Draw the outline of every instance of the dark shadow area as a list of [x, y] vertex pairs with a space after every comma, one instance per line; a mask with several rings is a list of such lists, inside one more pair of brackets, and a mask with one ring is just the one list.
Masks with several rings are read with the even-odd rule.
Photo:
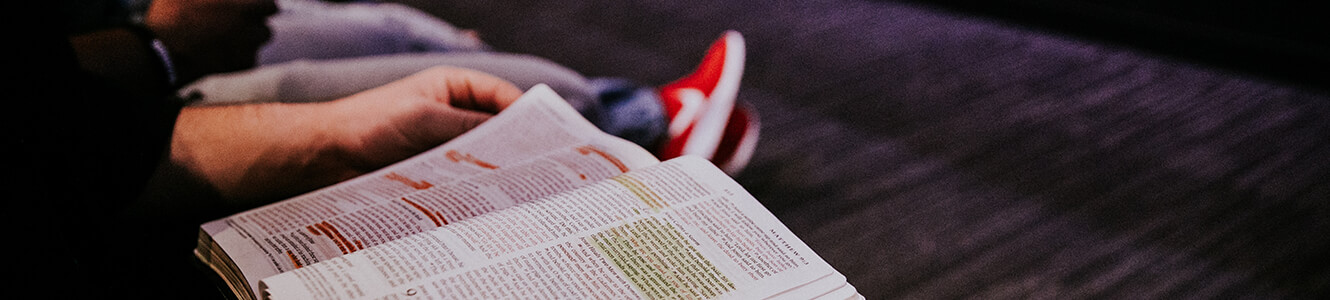
[[1330, 77], [1330, 37], [1323, 28], [1330, 28], [1330, 23], [1311, 2], [1301, 1], [1123, 1], [1089, 0], [1059, 1], [1032, 0], [975, 1], [966, 0], [916, 0], [911, 2], [937, 6], [964, 13], [987, 16], [1004, 21], [1049, 31], [1138, 48], [1176, 59], [1216, 66], [1324, 90]]

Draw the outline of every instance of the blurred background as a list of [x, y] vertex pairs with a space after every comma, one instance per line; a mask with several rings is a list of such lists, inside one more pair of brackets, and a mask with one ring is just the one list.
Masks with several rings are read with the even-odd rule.
[[1330, 45], [1324, 13], [1304, 1], [913, 0], [700, 1], [578, 0], [550, 1], [390, 0], [419, 9], [459, 27], [473, 30], [492, 50], [541, 56], [590, 77], [620, 77], [660, 86], [691, 71], [712, 41], [727, 29], [739, 30], [747, 41], [747, 71], [738, 97], [756, 110], [763, 126], [753, 162], [736, 178], [869, 299], [1284, 298], [1324, 298], [1330, 288], [1330, 180]]
[[869, 298], [1319, 298], [1326, 294], [1330, 272], [1327, 264], [1330, 179], [1330, 100], [1326, 93], [1327, 21], [1301, 2], [1163, 1], [864, 1], [842, 0], [780, 1], [638, 1], [628, 0], [544, 1], [467, 1], [401, 0], [463, 28], [471, 28], [498, 50], [539, 55], [591, 76], [621, 76], [659, 85], [690, 71], [708, 44], [725, 29], [743, 32], [750, 51], [740, 99], [755, 105], [764, 126], [755, 159], [739, 180]]

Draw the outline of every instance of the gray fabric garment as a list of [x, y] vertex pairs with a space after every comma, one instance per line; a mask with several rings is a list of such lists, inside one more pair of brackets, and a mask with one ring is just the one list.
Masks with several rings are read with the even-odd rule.
[[664, 112], [654, 88], [618, 78], [589, 79], [575, 71], [535, 56], [490, 52], [488, 47], [475, 36], [444, 21], [408, 6], [390, 3], [333, 3], [305, 0], [280, 0], [281, 12], [268, 20], [274, 37], [258, 52], [260, 67], [249, 71], [217, 75], [202, 79], [181, 90], [182, 96], [202, 105], [231, 103], [328, 101], [379, 86], [434, 66], [446, 66], [477, 70], [508, 80], [524, 90], [538, 84], [547, 84], [586, 117], [603, 130], [649, 148], [654, 146], [665, 131]]
[[456, 67], [477, 70], [508, 80], [524, 91], [537, 84], [548, 85], [593, 123], [605, 132], [622, 137], [650, 149], [665, 132], [665, 116], [655, 89], [635, 84], [627, 80], [607, 79], [590, 80], [571, 70], [537, 57], [511, 54], [480, 52], [462, 52], [458, 53], [413, 53], [315, 61], [311, 60], [300, 60], [265, 66], [250, 71], [212, 76], [201, 80], [181, 90], [182, 97], [195, 99], [197, 105], [273, 102], [307, 102], [328, 101], [347, 96], [388, 83], [434, 66]]
[[597, 93], [586, 78], [571, 70], [535, 56], [480, 52], [457, 53], [409, 53], [356, 58], [321, 60], [298, 60], [260, 67], [249, 71], [211, 76], [182, 89], [182, 95], [199, 94], [199, 104], [213, 104], [255, 102], [309, 102], [333, 100], [388, 83], [434, 66], [447, 66], [477, 70], [508, 80], [524, 90], [540, 83], [547, 84], [581, 111], [595, 102]]
[[302, 59], [328, 59], [372, 56], [390, 54], [420, 52], [462, 52], [483, 51], [490, 50], [476, 35], [418, 10], [403, 5], [391, 3], [334, 3], [306, 0], [279, 0], [280, 12], [269, 18], [268, 23], [273, 35], [271, 41], [258, 52], [258, 61], [262, 66]]

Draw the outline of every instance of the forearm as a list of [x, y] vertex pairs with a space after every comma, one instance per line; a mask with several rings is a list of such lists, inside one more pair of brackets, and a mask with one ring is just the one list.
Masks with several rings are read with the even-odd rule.
[[344, 160], [340, 158], [338, 140], [330, 135], [330, 123], [326, 117], [327, 103], [292, 104], [280, 103], [250, 105], [189, 107], [181, 111], [171, 146], [170, 162], [190, 171], [219, 191], [224, 198], [235, 200], [268, 200], [270, 196], [283, 197], [306, 191], [357, 175], [332, 166]]
[[512, 84], [487, 74], [461, 69], [435, 68], [386, 85], [335, 101], [312, 103], [273, 103], [219, 106], [198, 106], [181, 109], [171, 144], [167, 169], [184, 173], [206, 192], [218, 194], [229, 205], [256, 205], [305, 192], [357, 176], [402, 160], [443, 143], [482, 123], [494, 113], [516, 100], [522, 93]]

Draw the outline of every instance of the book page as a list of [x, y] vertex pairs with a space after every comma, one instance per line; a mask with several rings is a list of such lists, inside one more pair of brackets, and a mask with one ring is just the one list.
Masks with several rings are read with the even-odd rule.
[[533, 88], [514, 104], [478, 127], [439, 147], [383, 169], [330, 187], [202, 225], [204, 243], [215, 241], [221, 251], [201, 244], [196, 255], [220, 269], [219, 273], [240, 272], [245, 278], [229, 278], [228, 283], [243, 281], [249, 286], [232, 286], [233, 290], [253, 289], [261, 278], [310, 265], [336, 257], [367, 250], [376, 245], [574, 188], [657, 163], [654, 156], [634, 144], [602, 132], [588, 122], [545, 85]]
[[840, 297], [846, 290], [845, 278], [819, 257], [738, 184], [706, 160], [695, 157], [682, 157], [543, 199], [453, 224], [262, 280], [265, 299], [389, 299], [610, 298], [732, 298], [739, 299]]

